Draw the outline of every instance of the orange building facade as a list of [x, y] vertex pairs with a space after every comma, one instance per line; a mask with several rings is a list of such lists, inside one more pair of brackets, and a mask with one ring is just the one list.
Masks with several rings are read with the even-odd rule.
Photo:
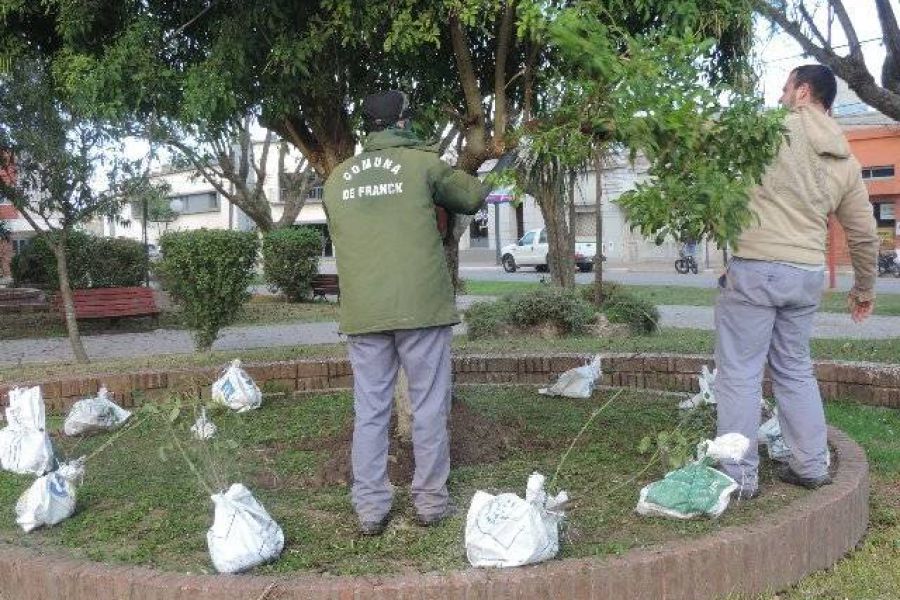
[[[0, 240], [0, 278], [5, 277], [9, 275], [9, 267], [13, 252], [13, 246], [11, 241], [6, 241]], [[5, 221], [9, 224], [10, 222], [19, 218], [18, 212], [11, 204], [6, 203], [0, 198], [0, 220]], [[12, 175], [5, 171], [0, 171], [0, 177], [7, 181], [11, 179]]]
[[[900, 123], [871, 126], [851, 127], [845, 128], [845, 135], [851, 147], [851, 151], [861, 165], [863, 178], [869, 193], [878, 227], [878, 234], [882, 241], [882, 250], [900, 249]], [[833, 222], [831, 241], [835, 249], [835, 257], [837, 265], [849, 265], [849, 254], [844, 233], [840, 226]]]

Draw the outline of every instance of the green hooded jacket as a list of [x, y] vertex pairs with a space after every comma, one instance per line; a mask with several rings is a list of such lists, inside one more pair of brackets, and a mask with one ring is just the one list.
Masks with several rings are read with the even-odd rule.
[[478, 211], [490, 190], [476, 178], [453, 168], [440, 159], [435, 151], [409, 132], [395, 128], [371, 133], [363, 142], [363, 152], [337, 166], [324, 185], [324, 203], [335, 251], [341, 290], [341, 331], [348, 335], [449, 325], [459, 322], [453, 290], [434, 211], [435, 203], [453, 213], [472, 214]]

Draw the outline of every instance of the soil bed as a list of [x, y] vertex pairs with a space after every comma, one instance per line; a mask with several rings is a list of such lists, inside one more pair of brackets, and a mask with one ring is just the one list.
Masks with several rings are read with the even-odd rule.
[[[296, 398], [266, 397], [261, 409], [240, 415], [217, 410], [210, 415], [220, 430], [213, 443], [204, 445], [189, 438], [193, 412], [183, 408], [173, 430], [213, 490], [240, 480], [250, 488], [285, 531], [286, 547], [279, 561], [256, 569], [257, 573], [292, 572], [348, 574], [440, 571], [466, 567], [463, 534], [466, 508], [475, 490], [524, 492], [526, 477], [535, 469], [552, 478], [565, 451], [595, 409], [609, 399], [611, 391], [598, 392], [589, 400], [547, 399], [528, 387], [479, 386], [458, 389], [452, 420], [454, 464], [449, 489], [461, 512], [442, 526], [424, 529], [415, 525], [408, 489], [412, 463], [408, 448], [392, 446], [392, 480], [395, 484], [394, 517], [384, 536], [370, 538], [359, 537], [345, 482], [347, 477], [352, 400], [347, 392]], [[164, 418], [146, 419], [89, 461], [75, 516], [55, 527], [25, 535], [14, 523], [13, 505], [32, 479], [0, 473], [0, 506], [6, 506], [6, 517], [0, 523], [0, 540], [53, 552], [111, 562], [146, 565], [184, 572], [211, 572], [204, 536], [213, 516], [208, 490], [199, 483], [172, 442], [172, 433]], [[724, 527], [762, 518], [805, 492], [772, 481], [771, 465], [764, 461], [761, 475], [763, 495], [757, 500], [732, 504], [721, 519], [683, 522], [640, 517], [632, 513], [640, 487], [664, 474], [666, 468], [637, 452], [641, 437], [672, 429], [678, 421], [677, 399], [647, 391], [622, 392], [587, 428], [561, 468], [554, 489], [568, 489], [573, 503], [563, 541], [562, 557], [606, 555], [677, 538], [698, 536]], [[61, 458], [88, 454], [108, 439], [108, 434], [80, 440], [54, 435], [54, 443]]]

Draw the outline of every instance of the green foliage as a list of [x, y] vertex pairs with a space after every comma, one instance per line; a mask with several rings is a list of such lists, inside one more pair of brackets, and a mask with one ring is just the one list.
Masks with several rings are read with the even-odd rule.
[[[48, 240], [47, 233], [33, 237], [11, 261], [11, 269], [14, 285], [25, 285], [47, 289], [59, 289], [59, 283], [56, 259]], [[90, 236], [82, 232], [74, 231], [67, 237], [66, 250], [70, 284], [74, 288], [87, 288], [89, 283], [88, 267]]]
[[271, 287], [282, 291], [291, 301], [297, 302], [307, 298], [311, 291], [312, 278], [318, 273], [318, 260], [321, 254], [323, 241], [319, 232], [313, 228], [306, 227], [277, 230], [264, 235], [262, 246], [265, 278]]
[[583, 334], [595, 315], [595, 309], [575, 291], [556, 287], [544, 287], [536, 290], [506, 296], [493, 303], [475, 303], [466, 313], [466, 321], [470, 338], [494, 337], [502, 333], [505, 328], [524, 328], [547, 324], [551, 324], [567, 335], [578, 335]]
[[[138, 286], [144, 281], [147, 264], [142, 244], [134, 240], [97, 237], [78, 231], [72, 231], [67, 235], [66, 254], [71, 288], [78, 289]], [[15, 285], [29, 285], [46, 289], [59, 289], [59, 283], [56, 259], [49, 244], [48, 234], [42, 234], [34, 237], [12, 261], [11, 268]]]
[[145, 280], [147, 269], [147, 256], [142, 244], [136, 240], [96, 237], [92, 237], [90, 245], [89, 273], [90, 281], [90, 286], [94, 288], [138, 286]]
[[202, 230], [166, 233], [160, 239], [163, 257], [158, 264], [158, 272], [173, 298], [182, 308], [184, 321], [193, 332], [196, 344], [200, 350], [208, 350], [214, 341], [220, 328], [233, 322], [242, 306], [250, 297], [248, 289], [253, 280], [253, 267], [256, 261], [259, 242], [255, 233], [224, 230]]
[[[658, 310], [651, 301], [627, 290], [623, 286], [613, 283], [604, 283], [600, 311], [606, 316], [610, 323], [628, 324], [634, 334], [651, 334], [657, 331], [660, 318]], [[582, 297], [589, 302], [594, 302], [594, 284], [580, 287]]]
[[640, 454], [652, 454], [658, 457], [665, 471], [679, 468], [696, 458], [697, 445], [706, 440], [714, 437], [716, 418], [715, 408], [709, 405], [703, 405], [678, 416], [678, 423], [674, 428], [655, 431], [642, 437], [638, 444], [637, 449]]
[[[591, 97], [597, 99], [594, 106], [586, 102], [583, 123], [627, 148], [633, 160], [640, 152], [649, 162], [649, 179], [618, 199], [634, 228], [660, 242], [668, 235], [711, 238], [721, 245], [734, 242], [742, 230], [751, 223], [752, 215], [748, 207], [750, 189], [760, 181], [764, 169], [776, 155], [783, 134], [782, 111], [763, 112], [762, 100], [754, 95], [745, 70], [738, 69], [729, 80], [718, 67], [722, 48], [707, 34], [708, 22], [701, 20], [681, 30], [661, 28], [639, 36], [626, 34], [618, 27], [574, 9], [563, 14], [552, 29], [555, 42], [586, 81], [600, 81]], [[741, 23], [740, 10], [731, 17]]]

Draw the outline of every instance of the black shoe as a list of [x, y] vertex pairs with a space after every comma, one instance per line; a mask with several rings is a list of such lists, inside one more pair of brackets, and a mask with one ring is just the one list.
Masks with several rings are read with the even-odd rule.
[[359, 532], [365, 536], [374, 536], [382, 534], [386, 528], [390, 520], [390, 513], [387, 513], [382, 519], [374, 521], [360, 521], [359, 526]]
[[813, 478], [803, 477], [794, 472], [788, 465], [782, 465], [776, 468], [777, 476], [783, 481], [790, 484], [806, 488], [812, 490], [832, 483], [831, 477], [827, 474], [822, 476]]
[[739, 487], [731, 493], [732, 499], [742, 501], [747, 501], [752, 500], [758, 497], [760, 493], [758, 488], [750, 490]]
[[441, 512], [430, 515], [417, 514], [417, 520], [418, 524], [423, 527], [430, 527], [438, 524], [443, 521], [456, 515], [458, 511], [456, 506], [449, 502], [445, 509]]

